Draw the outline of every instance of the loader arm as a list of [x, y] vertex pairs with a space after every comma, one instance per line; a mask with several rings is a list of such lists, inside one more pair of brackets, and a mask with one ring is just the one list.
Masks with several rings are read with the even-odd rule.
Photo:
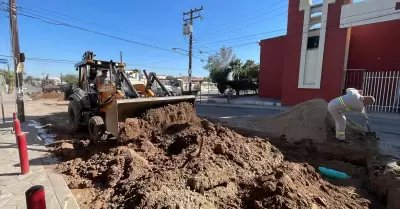
[[147, 74], [146, 70], [143, 70], [145, 76], [147, 80], [146, 89], [151, 89], [151, 88], [154, 83], [155, 82], [159, 83], [158, 84], [164, 92], [165, 93], [169, 96], [173, 96], [171, 94], [166, 88], [160, 81], [157, 77], [155, 73], [153, 72], [149, 72], [151, 73]]
[[[112, 74], [117, 77], [116, 78], [115, 80], [117, 84], [118, 82], [122, 91], [124, 86], [126, 88], [133, 94], [133, 98], [138, 98], [140, 97], [139, 94], [134, 87], [130, 81], [127, 77], [124, 71], [122, 70], [116, 70], [115, 67], [110, 64], [110, 69], [112, 70]], [[112, 63], [112, 61], [109, 62]]]

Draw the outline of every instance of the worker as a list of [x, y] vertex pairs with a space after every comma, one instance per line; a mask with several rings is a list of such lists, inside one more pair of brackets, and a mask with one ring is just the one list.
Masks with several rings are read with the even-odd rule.
[[227, 88], [226, 92], [227, 98], [227, 103], [229, 103], [230, 105], [231, 101], [231, 97], [233, 94], [233, 88], [232, 90], [231, 86], [228, 85]]
[[98, 86], [99, 85], [106, 83], [107, 80], [108, 82], [108, 77], [107, 75], [108, 71], [107, 69], [103, 69], [101, 72], [101, 75], [97, 76], [96, 77], [92, 82], [92, 83], [96, 88], [97, 90]]
[[345, 137], [346, 119], [344, 112], [349, 111], [359, 112], [359, 113], [363, 114], [365, 120], [370, 120], [366, 114], [365, 106], [373, 104], [375, 102], [375, 98], [371, 96], [363, 96], [362, 90], [358, 90], [353, 88], [348, 88], [345, 95], [336, 98], [332, 100], [328, 103], [328, 110], [331, 115], [335, 121], [336, 140], [337, 139], [341, 141], [345, 141]]

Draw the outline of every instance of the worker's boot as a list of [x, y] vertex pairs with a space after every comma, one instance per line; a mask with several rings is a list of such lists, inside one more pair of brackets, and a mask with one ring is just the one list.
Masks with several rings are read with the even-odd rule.
[[336, 132], [336, 134], [335, 138], [340, 141], [345, 142], [346, 141], [345, 138], [345, 132]]

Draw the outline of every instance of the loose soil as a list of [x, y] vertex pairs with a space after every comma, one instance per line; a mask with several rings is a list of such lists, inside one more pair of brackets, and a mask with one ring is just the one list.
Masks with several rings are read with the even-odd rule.
[[37, 100], [46, 99], [58, 100], [59, 101], [64, 100], [64, 93], [56, 91], [51, 91], [53, 92], [45, 92], [47, 93], [39, 92], [34, 92], [29, 95], [30, 98], [35, 101]]
[[[191, 104], [181, 103], [147, 111], [142, 117], [128, 119], [122, 125], [122, 139], [100, 142], [96, 144], [84, 139], [55, 144], [54, 152], [68, 160], [58, 166], [59, 171], [65, 174], [70, 188], [75, 189], [84, 189], [86, 197], [81, 204], [82, 208], [202, 208], [208, 209], [217, 208], [369, 208], [374, 204], [352, 186], [336, 186], [326, 181], [307, 163], [284, 159], [284, 155], [267, 141], [257, 137], [245, 137], [225, 127], [197, 117]], [[302, 107], [304, 111], [297, 115], [305, 123], [311, 123], [311, 119], [307, 119], [307, 114], [317, 114], [324, 120], [315, 117], [315, 121], [322, 123], [310, 129], [314, 131], [321, 129], [321, 133], [309, 133], [304, 130], [310, 127], [296, 125], [298, 131], [304, 131], [304, 137], [311, 138], [327, 137], [329, 130], [325, 125], [326, 113], [318, 114], [319, 109], [310, 110]], [[282, 128], [279, 132], [285, 133], [280, 136], [296, 142], [295, 131]], [[356, 167], [349, 166], [349, 175], [364, 174]], [[285, 117], [294, 121], [293, 112], [287, 112]], [[280, 119], [276, 119], [276, 123], [283, 124]], [[336, 163], [332, 160], [331, 165]]]

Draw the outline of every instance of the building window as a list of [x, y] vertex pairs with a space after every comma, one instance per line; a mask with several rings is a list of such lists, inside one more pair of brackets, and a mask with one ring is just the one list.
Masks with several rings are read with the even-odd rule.
[[315, 36], [311, 37], [308, 37], [307, 45], [307, 49], [314, 49], [318, 48], [319, 44], [319, 36]]

